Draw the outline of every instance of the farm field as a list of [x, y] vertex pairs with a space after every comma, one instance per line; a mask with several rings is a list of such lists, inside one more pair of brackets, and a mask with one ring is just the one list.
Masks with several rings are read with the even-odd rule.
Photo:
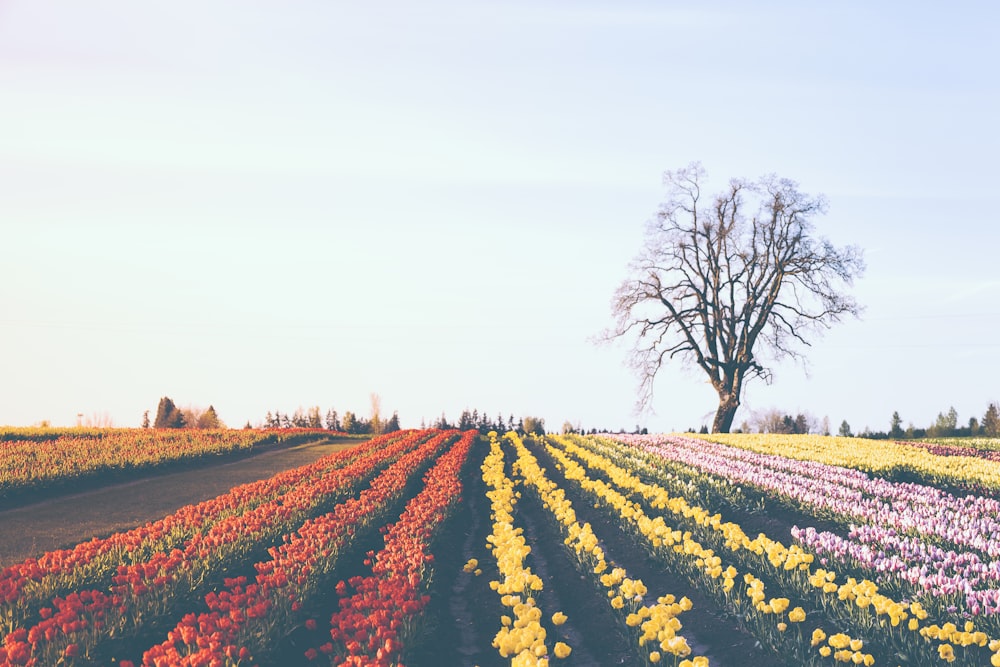
[[0, 428], [0, 508], [35, 500], [65, 489], [78, 490], [219, 461], [238, 459], [271, 449], [328, 438], [331, 432], [311, 429], [236, 429], [190, 430], [184, 429]]
[[425, 430], [393, 432], [177, 509], [164, 516], [68, 548], [39, 552], [0, 571], [0, 665], [28, 665], [499, 665], [1000, 665], [1000, 464], [987, 458], [900, 444], [811, 436], [527, 435]]
[[284, 470], [308, 464], [324, 455], [358, 444], [358, 439], [325, 436], [313, 436], [300, 444], [285, 444], [254, 450], [229, 457], [214, 457], [195, 466], [143, 472], [134, 477], [106, 484], [82, 484], [83, 489], [73, 493], [59, 493], [52, 489], [39, 493], [33, 503], [25, 504], [25, 497], [15, 498], [12, 506], [0, 505], [0, 524], [3, 528], [3, 538], [0, 542], [0, 568], [47, 551], [75, 546], [79, 542], [105, 536], [159, 519], [186, 505], [197, 503], [224, 493], [234, 486], [270, 477]]

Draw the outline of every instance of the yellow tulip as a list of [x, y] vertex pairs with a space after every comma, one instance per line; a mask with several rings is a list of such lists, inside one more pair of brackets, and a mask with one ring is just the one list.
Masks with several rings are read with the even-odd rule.
[[563, 659], [569, 656], [572, 650], [572, 648], [563, 642], [560, 641], [555, 644], [554, 648], [554, 652], [557, 658]]

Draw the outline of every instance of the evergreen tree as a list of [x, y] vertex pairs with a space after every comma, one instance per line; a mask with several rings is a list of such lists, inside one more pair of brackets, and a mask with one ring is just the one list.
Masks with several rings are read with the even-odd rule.
[[322, 429], [323, 427], [321, 413], [318, 405], [308, 409], [308, 427], [314, 429]]
[[172, 400], [168, 397], [162, 397], [158, 405], [156, 417], [154, 423], [154, 428], [182, 428], [186, 425], [183, 413], [176, 406]]
[[928, 431], [928, 435], [932, 437], [953, 437], [957, 428], [957, 412], [953, 406], [949, 408], [948, 414], [938, 413], [935, 423]]
[[197, 427], [203, 429], [214, 429], [223, 428], [224, 425], [219, 418], [213, 406], [211, 404], [206, 411], [198, 418]]
[[169, 415], [167, 419], [166, 427], [179, 429], [184, 428], [188, 425], [187, 420], [182, 410], [175, 408]]
[[852, 437], [851, 427], [845, 419], [840, 426], [839, 430], [838, 435], [844, 437]]
[[384, 428], [385, 433], [392, 432], [400, 430], [400, 426], [399, 421], [398, 414], [395, 410], [389, 420], [385, 423]]
[[150, 428], [150, 422], [149, 409], [143, 412], [142, 428], [146, 429]]
[[981, 426], [984, 435], [988, 437], [1000, 437], [1000, 412], [996, 403], [990, 403], [983, 418]]
[[796, 415], [793, 423], [794, 429], [793, 433], [802, 434], [808, 434], [810, 431], [809, 419], [804, 414], [800, 413]]
[[357, 423], [354, 414], [350, 411], [345, 411], [342, 421], [342, 428], [345, 433], [353, 434], [357, 432]]
[[155, 419], [153, 423], [155, 428], [165, 428], [166, 426], [168, 415], [176, 408], [172, 400], [167, 397], [162, 397], [159, 402]]
[[891, 418], [890, 430], [889, 435], [893, 438], [899, 438], [903, 437], [903, 431], [901, 425], [901, 419], [898, 411], [894, 411]]
[[338, 417], [338, 413], [334, 409], [330, 408], [326, 414], [325, 421], [327, 430], [336, 431], [342, 430]]

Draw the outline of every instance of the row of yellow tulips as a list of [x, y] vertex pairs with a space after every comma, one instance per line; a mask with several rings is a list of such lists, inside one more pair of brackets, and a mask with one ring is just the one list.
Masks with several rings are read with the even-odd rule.
[[[563, 438], [550, 438], [545, 445], [546, 450], [566, 476], [618, 518], [627, 529], [646, 543], [651, 553], [665, 563], [688, 576], [694, 584], [709, 591], [722, 604], [731, 606], [753, 629], [761, 641], [779, 651], [784, 641], [782, 635], [788, 628], [788, 623], [796, 624], [804, 622], [806, 614], [801, 605], [789, 610], [790, 601], [783, 597], [767, 598], [764, 581], [747, 571], [741, 578], [745, 585], [745, 597], [751, 602], [748, 606], [735, 585], [740, 573], [732, 564], [723, 565], [722, 558], [695, 538], [693, 531], [683, 531], [667, 524], [662, 516], [649, 517], [640, 503], [634, 502], [619, 490], [618, 482], [624, 481], [626, 489], [633, 492], [645, 491], [656, 495], [661, 503], [671, 499], [662, 489], [634, 480], [623, 479], [624, 471], [602, 457]], [[591, 478], [581, 464], [570, 455], [607, 474], [611, 482]], [[863, 664], [867, 656], [859, 650], [859, 658]], [[810, 658], [805, 650], [799, 658]], [[871, 665], [875, 658], [868, 656], [867, 661]]]
[[525, 484], [539, 499], [554, 519], [564, 535], [564, 542], [575, 556], [580, 570], [594, 577], [606, 594], [611, 606], [621, 616], [625, 626], [633, 630], [639, 649], [639, 653], [647, 665], [660, 663], [666, 656], [672, 657], [674, 664], [680, 667], [707, 667], [708, 661], [702, 656], [690, 658], [691, 650], [685, 637], [678, 633], [682, 626], [678, 616], [691, 608], [691, 602], [686, 596], [679, 600], [673, 595], [660, 596], [654, 604], [643, 604], [647, 589], [641, 580], [629, 578], [623, 567], [610, 568], [603, 549], [588, 523], [580, 524], [570, 501], [562, 488], [548, 478], [535, 457], [516, 433], [508, 433], [505, 437], [513, 444], [517, 458], [513, 466]]
[[[543, 582], [525, 562], [531, 550], [523, 535], [523, 528], [515, 527], [514, 508], [520, 494], [516, 492], [514, 482], [506, 475], [504, 454], [496, 433], [490, 432], [490, 449], [481, 467], [483, 480], [488, 488], [487, 495], [491, 503], [492, 532], [487, 538], [487, 546], [496, 562], [499, 578], [490, 582], [491, 588], [501, 596], [501, 603], [511, 610], [512, 617], [504, 615], [501, 620], [501, 627], [492, 641], [502, 658], [511, 658], [512, 663], [526, 667], [545, 667], [548, 663], [547, 631], [541, 622], [542, 613], [533, 596], [543, 588]], [[554, 650], [563, 657], [569, 654], [569, 646], [560, 643]], [[478, 564], [474, 559], [466, 564], [467, 570], [474, 571]], [[565, 620], [556, 616], [557, 621]]]
[[[960, 655], [978, 665], [991, 659], [971, 649], [988, 645], [996, 652], [1000, 642], [991, 642], [967, 623], [961, 631], [953, 624], [940, 626], [921, 623], [927, 616], [919, 604], [905, 605], [880, 594], [872, 582], [849, 579], [843, 584], [835, 584], [836, 574], [825, 570], [811, 571], [812, 558], [795, 547], [788, 548], [762, 534], [751, 540], [736, 523], [722, 521], [721, 516], [692, 505], [680, 497], [670, 497], [660, 486], [646, 483], [605, 456], [578, 445], [594, 446], [593, 439], [572, 441], [558, 440], [561, 447], [611, 480], [611, 484], [587, 478], [578, 464], [570, 466], [569, 476], [585, 479], [583, 486], [634, 525], [662, 555], [690, 554], [706, 580], [722, 578], [720, 588], [728, 598], [729, 581], [738, 573], [731, 566], [723, 571], [715, 552], [694, 541], [693, 535], [732, 557], [734, 562], [749, 571], [743, 576], [754, 611], [765, 616], [788, 608], [787, 598], [774, 598], [765, 604], [764, 583], [751, 569], [792, 595], [800, 595], [810, 607], [810, 600], [829, 620], [852, 627], [855, 634], [867, 635], [886, 657], [904, 654], [915, 664], [935, 664], [938, 660], [955, 661], [954, 644], [971, 648]], [[872, 665], [876, 656], [860, 651], [865, 642], [855, 639], [842, 646], [845, 633], [832, 633], [829, 643], [822, 643], [827, 631], [818, 626], [809, 640], [820, 656]], [[812, 655], [801, 642], [788, 642], [783, 620], [773, 627], [778, 633], [767, 633], [767, 624], [744, 613], [748, 622], [773, 640], [776, 648], [783, 646], [795, 650], [799, 659], [810, 663]], [[617, 489], [638, 494], [650, 508], [666, 510], [690, 532], [665, 527], [660, 516], [651, 519], [643, 513], [642, 505], [628, 501]], [[804, 621], [805, 609], [795, 608], [788, 621]], [[642, 473], [655, 477], [656, 470], [644, 469]], [[561, 464], [574, 463], [563, 453]], [[737, 598], [729, 598], [731, 605], [741, 606]], [[614, 449], [614, 444], [603, 443], [604, 450]]]

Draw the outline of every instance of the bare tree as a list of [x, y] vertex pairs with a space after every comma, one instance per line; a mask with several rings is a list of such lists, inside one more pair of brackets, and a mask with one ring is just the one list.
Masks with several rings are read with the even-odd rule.
[[638, 409], [647, 408], [652, 400], [654, 379], [663, 364], [674, 358], [703, 370], [720, 398], [712, 431], [729, 432], [746, 382], [755, 377], [771, 383], [772, 371], [766, 364], [785, 357], [801, 358], [800, 344], [808, 346], [807, 336], [861, 310], [853, 298], [842, 292], [865, 270], [861, 250], [854, 246], [839, 248], [813, 234], [812, 217], [825, 212], [825, 200], [799, 192], [797, 183], [771, 175], [752, 181], [732, 179], [727, 190], [710, 198], [701, 193], [705, 172], [697, 162], [664, 176], [669, 195], [649, 225], [643, 250], [630, 266], [632, 275], [619, 286], [612, 305], [617, 324], [605, 333], [605, 340], [634, 336], [636, 340], [628, 360], [640, 379]]
[[382, 432], [382, 424], [380, 419], [381, 407], [381, 398], [379, 394], [373, 392], [370, 393], [371, 415], [371, 426], [373, 435], [380, 435]]
[[114, 424], [113, 419], [107, 411], [102, 412], [94, 412], [82, 422], [82, 426], [90, 428], [113, 428]]

